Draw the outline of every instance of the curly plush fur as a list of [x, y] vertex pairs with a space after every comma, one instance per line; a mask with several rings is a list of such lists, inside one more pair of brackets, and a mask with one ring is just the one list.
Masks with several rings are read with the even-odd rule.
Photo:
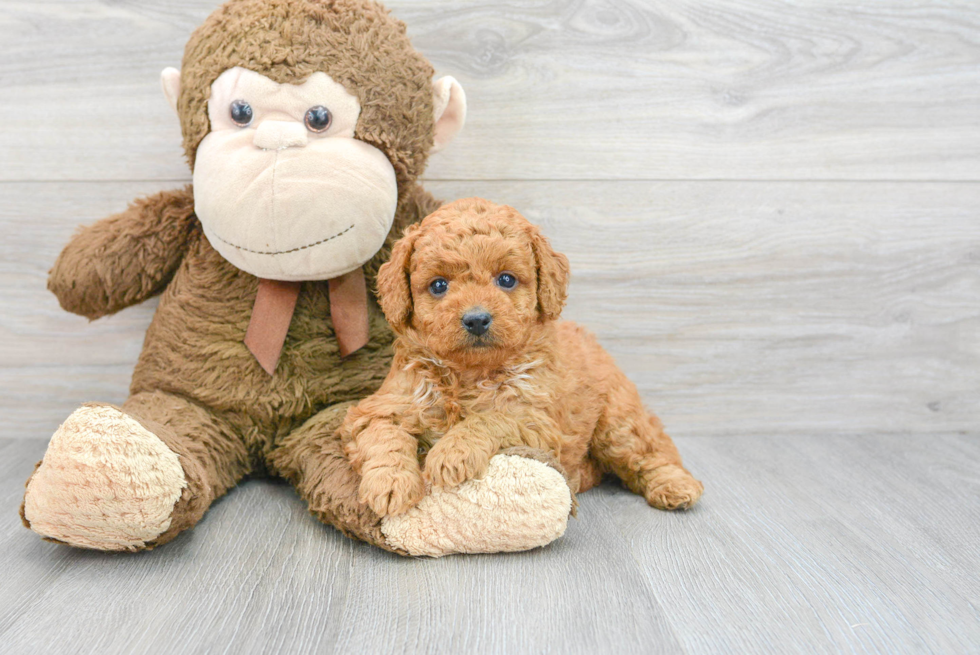
[[[20, 515], [43, 536], [80, 546], [117, 550], [139, 550], [163, 544], [199, 521], [212, 502], [249, 474], [274, 473], [292, 482], [318, 518], [375, 545], [404, 553], [385, 539], [379, 515], [357, 501], [358, 480], [335, 433], [349, 405], [379, 388], [389, 368], [393, 336], [374, 298], [369, 299], [370, 343], [349, 357], [341, 357], [332, 327], [327, 282], [303, 283], [275, 377], [264, 372], [243, 342], [256, 296], [259, 279], [232, 266], [211, 247], [194, 212], [193, 190], [189, 187], [136, 201], [128, 210], [80, 230], [62, 252], [50, 274], [49, 286], [65, 309], [95, 319], [163, 293], [132, 379], [131, 395], [120, 409], [98, 404], [82, 408], [62, 426], [54, 442], [69, 445], [48, 452], [30, 480]], [[209, 130], [206, 102], [211, 84], [223, 70], [239, 65], [281, 82], [300, 83], [313, 71], [324, 71], [358, 97], [362, 110], [354, 136], [382, 150], [395, 168], [400, 196], [389, 241], [363, 268], [372, 281], [398, 234], [440, 205], [416, 183], [433, 143], [433, 68], [410, 44], [402, 23], [368, 0], [231, 0], [216, 11], [193, 35], [185, 50], [178, 107], [187, 157], [193, 167], [196, 148]], [[109, 516], [102, 509], [113, 504], [112, 516], [140, 522], [147, 498], [177, 497], [170, 519], [153, 522], [163, 532], [129, 531], [116, 535], [110, 525], [77, 526], [77, 516]], [[182, 475], [153, 481], [142, 464], [162, 447], [177, 455]], [[84, 462], [113, 469], [120, 462], [128, 463], [118, 475], [102, 476]], [[81, 496], [72, 490], [98, 484]]]
[[[361, 478], [359, 495], [379, 516], [404, 513], [424, 496], [427, 480], [437, 487], [451, 487], [485, 474], [491, 458], [502, 449], [523, 445], [547, 451], [558, 457], [574, 492], [589, 489], [607, 472], [614, 473], [651, 505], [665, 510], [691, 507], [704, 489], [683, 467], [679, 454], [657, 418], [645, 410], [637, 390], [589, 332], [571, 322], [556, 322], [564, 303], [568, 273], [567, 258], [553, 251], [547, 240], [513, 208], [469, 198], [444, 207], [409, 229], [378, 276], [380, 303], [398, 335], [392, 369], [379, 391], [351, 408], [341, 429], [345, 448]], [[464, 328], [462, 316], [479, 308], [493, 319], [486, 332], [478, 335]], [[438, 278], [448, 282], [447, 290], [436, 295], [429, 285]], [[518, 280], [516, 286], [506, 289], [499, 276], [505, 272]]]

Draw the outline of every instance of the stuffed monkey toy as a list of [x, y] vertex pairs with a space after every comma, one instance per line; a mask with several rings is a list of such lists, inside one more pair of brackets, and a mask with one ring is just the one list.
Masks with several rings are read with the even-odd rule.
[[[318, 519], [382, 548], [406, 555], [525, 549], [548, 543], [563, 533], [572, 501], [559, 466], [539, 452], [515, 452], [497, 460], [486, 478], [428, 496], [393, 528], [357, 499], [358, 480], [335, 432], [350, 405], [376, 390], [390, 369], [392, 336], [373, 294], [375, 275], [403, 230], [440, 206], [417, 182], [430, 153], [444, 147], [462, 127], [466, 106], [462, 88], [450, 77], [433, 81], [433, 68], [410, 44], [404, 24], [369, 0], [232, 0], [217, 9], [189, 39], [180, 71], [167, 68], [162, 75], [163, 91], [179, 118], [194, 185], [137, 200], [125, 211], [79, 230], [58, 258], [47, 282], [64, 309], [94, 320], [160, 294], [160, 300], [132, 378], [129, 398], [119, 408], [102, 402], [85, 404], [63, 421], [27, 484], [21, 515], [25, 525], [49, 541], [104, 551], [136, 551], [162, 545], [199, 522], [210, 505], [247, 475], [274, 475], [288, 479]], [[481, 503], [480, 512], [457, 511], [466, 504]]]

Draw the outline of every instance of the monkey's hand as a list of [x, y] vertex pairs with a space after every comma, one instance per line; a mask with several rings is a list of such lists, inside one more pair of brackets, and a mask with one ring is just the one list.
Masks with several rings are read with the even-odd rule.
[[62, 307], [68, 311], [93, 319], [113, 313], [142, 301], [161, 291], [171, 279], [185, 253], [187, 244], [196, 224], [192, 186], [183, 189], [163, 192], [137, 200], [127, 210], [79, 230], [59, 256], [49, 274], [48, 287], [57, 297]]

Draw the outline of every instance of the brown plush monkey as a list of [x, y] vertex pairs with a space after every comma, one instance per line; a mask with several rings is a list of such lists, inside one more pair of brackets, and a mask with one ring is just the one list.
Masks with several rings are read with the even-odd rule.
[[[59, 428], [28, 483], [21, 512], [26, 525], [47, 539], [100, 550], [139, 550], [163, 544], [199, 521], [212, 502], [249, 474], [272, 474], [290, 479], [317, 517], [354, 536], [405, 555], [520, 549], [548, 543], [563, 531], [571, 500], [564, 478], [540, 452], [516, 452], [498, 459], [488, 478], [429, 496], [391, 527], [357, 500], [358, 481], [334, 433], [350, 404], [377, 389], [389, 369], [391, 333], [368, 288], [402, 230], [439, 206], [416, 182], [430, 153], [451, 141], [466, 116], [463, 91], [451, 77], [432, 82], [432, 66], [411, 47], [402, 23], [368, 0], [233, 0], [218, 8], [189, 39], [181, 71], [164, 70], [163, 89], [180, 118], [186, 155], [194, 173], [194, 186], [137, 200], [128, 210], [80, 230], [61, 254], [50, 274], [49, 286], [65, 309], [95, 319], [162, 293], [132, 380], [131, 395], [121, 408], [95, 403], [78, 408]], [[460, 520], [459, 504], [479, 502], [485, 510]], [[505, 514], [509, 532], [494, 532]]]

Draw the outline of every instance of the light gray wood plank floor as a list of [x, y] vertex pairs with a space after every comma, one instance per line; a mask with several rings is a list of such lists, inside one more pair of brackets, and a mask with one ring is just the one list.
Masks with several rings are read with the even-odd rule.
[[[217, 503], [197, 528], [158, 550], [136, 554], [99, 554], [42, 542], [8, 511], [0, 513], [0, 549], [4, 553], [0, 603], [0, 651], [7, 653], [97, 652], [360, 653], [708, 653], [980, 653], [980, 476], [974, 463], [980, 455], [980, 438], [961, 435], [927, 436], [894, 435], [854, 436], [679, 438], [688, 465], [709, 484], [703, 502], [691, 512], [671, 514], [650, 509], [640, 498], [610, 482], [581, 496], [581, 510], [563, 538], [548, 547], [523, 554], [407, 560], [350, 540], [313, 519], [288, 484], [251, 480]], [[8, 509], [20, 501], [22, 482], [45, 447], [41, 440], [0, 440], [0, 502]]]

